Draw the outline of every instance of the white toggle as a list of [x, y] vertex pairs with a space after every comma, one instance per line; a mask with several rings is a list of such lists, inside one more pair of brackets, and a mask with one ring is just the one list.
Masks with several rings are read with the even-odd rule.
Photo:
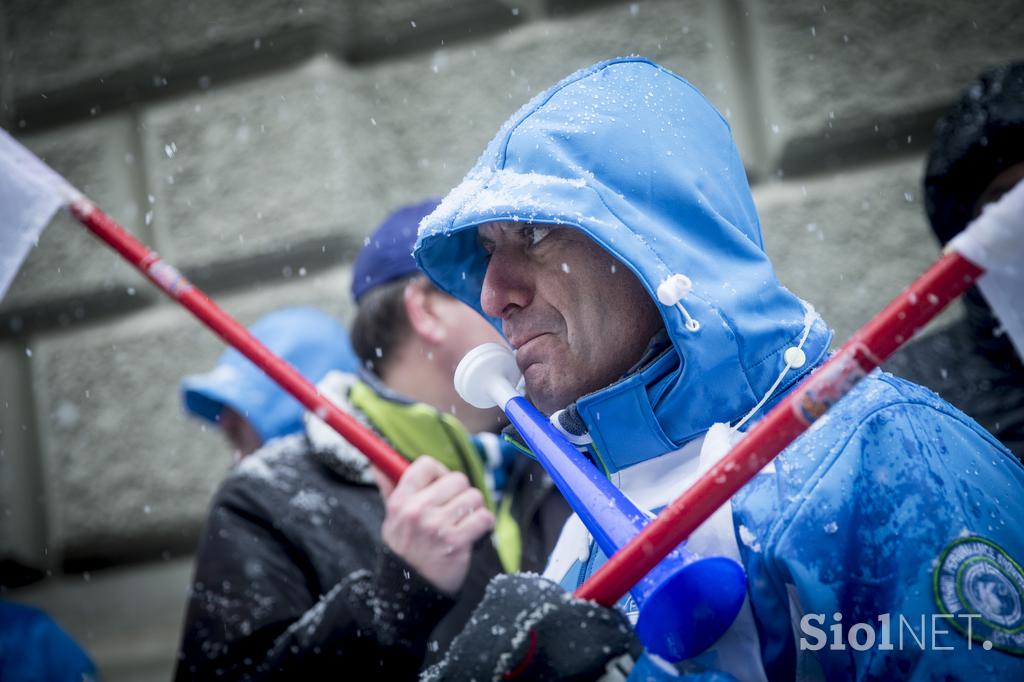
[[686, 276], [680, 273], [677, 273], [666, 279], [658, 286], [657, 293], [658, 298], [661, 303], [666, 306], [673, 306], [680, 302], [693, 288], [691, 280]]
[[684, 297], [691, 292], [693, 288], [692, 281], [686, 276], [677, 272], [665, 280], [657, 287], [657, 294], [659, 302], [666, 306], [674, 306], [678, 308], [685, 318], [685, 327], [688, 331], [695, 332], [701, 328], [700, 322], [691, 316], [681, 302]]
[[772, 385], [753, 408], [736, 424], [731, 428], [736, 432], [760, 410], [774, 393], [790, 369], [798, 369], [804, 366], [806, 362], [806, 355], [802, 348], [808, 338], [811, 328], [818, 317], [812, 306], [808, 303], [802, 301], [804, 308], [804, 327], [798, 344], [786, 349], [783, 354], [784, 366]]
[[799, 347], [794, 346], [787, 349], [784, 353], [784, 360], [787, 366], [794, 369], [801, 368], [806, 362], [806, 356], [803, 350]]

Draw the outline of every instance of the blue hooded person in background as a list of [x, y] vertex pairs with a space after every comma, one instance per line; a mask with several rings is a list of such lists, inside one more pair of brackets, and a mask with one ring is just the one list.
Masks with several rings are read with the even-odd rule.
[[[301, 404], [234, 348], [229, 348], [220, 357], [214, 369], [207, 373], [185, 377], [181, 384], [183, 404], [187, 413], [219, 426], [235, 450], [236, 458], [246, 457], [270, 440], [302, 431], [304, 409]], [[296, 369], [314, 385], [330, 371], [357, 372], [360, 364], [352, 349], [348, 333], [336, 320], [315, 308], [302, 306], [282, 308], [262, 317], [248, 329], [258, 340]]]
[[[528, 398], [640, 507], [656, 513], [687, 488], [706, 464], [827, 358], [832, 333], [811, 306], [779, 284], [768, 258], [748, 183], [727, 123], [695, 88], [678, 76], [642, 58], [607, 61], [575, 73], [531, 101], [504, 125], [470, 173], [422, 223], [415, 257], [436, 285], [489, 316], [515, 350]], [[972, 679], [979, 668], [998, 678], [1024, 678], [1024, 531], [1024, 468], [1000, 443], [971, 419], [924, 388], [875, 371], [690, 537], [689, 549], [740, 560], [747, 576], [747, 600], [729, 629], [705, 651], [673, 666], [639, 650], [628, 629], [637, 607], [627, 596], [613, 611], [567, 597], [607, 560], [575, 516], [568, 521], [543, 575], [496, 578], [470, 625], [429, 679], [595, 678], [631, 669], [631, 680], [699, 674], [702, 679]]]
[[53, 682], [90, 682], [97, 679], [96, 668], [86, 652], [46, 613], [33, 607], [0, 600], [0, 680], [7, 682], [34, 682], [42, 680]]

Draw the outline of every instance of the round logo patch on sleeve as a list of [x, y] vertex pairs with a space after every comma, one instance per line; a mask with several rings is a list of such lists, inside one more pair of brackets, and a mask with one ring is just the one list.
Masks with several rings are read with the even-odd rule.
[[951, 617], [950, 624], [963, 635], [983, 644], [984, 649], [993, 648], [1019, 656], [1024, 656], [1024, 570], [998, 545], [982, 537], [968, 536], [956, 540], [946, 547], [934, 572], [935, 599], [940, 609]]

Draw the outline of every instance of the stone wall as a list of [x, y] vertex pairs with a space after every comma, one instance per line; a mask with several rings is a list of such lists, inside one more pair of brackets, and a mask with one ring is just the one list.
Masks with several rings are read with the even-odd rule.
[[[935, 119], [978, 70], [1024, 55], [1024, 21], [1014, 0], [983, 3], [900, 0], [834, 3], [806, 0], [648, 0], [630, 3], [571, 0], [357, 0], [165, 2], [154, 0], [0, 0], [0, 123], [246, 323], [284, 303], [313, 303], [347, 320], [348, 265], [366, 233], [395, 205], [446, 192], [463, 176], [501, 122], [529, 97], [574, 70], [602, 58], [637, 53], [660, 61], [695, 82], [731, 122], [754, 187], [770, 251], [786, 284], [818, 306], [843, 340], [935, 257], [937, 250], [924, 221], [920, 195], [921, 165]], [[187, 560], [211, 495], [227, 464], [220, 438], [181, 415], [176, 388], [180, 376], [210, 367], [221, 343], [64, 215], [48, 228], [0, 308], [0, 557], [54, 576], [8, 595], [48, 607], [94, 652], [110, 680], [167, 677], [188, 573]], [[126, 628], [109, 603], [154, 613], [130, 628], [136, 640], [151, 626], [150, 653], [126, 657]], [[106, 618], [80, 604], [107, 602]]]

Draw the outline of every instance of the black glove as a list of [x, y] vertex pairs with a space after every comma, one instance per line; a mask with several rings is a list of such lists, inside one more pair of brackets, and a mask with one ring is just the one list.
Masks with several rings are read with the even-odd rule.
[[425, 671], [421, 679], [430, 682], [474, 680], [592, 680], [604, 675], [609, 662], [628, 654], [637, 657], [642, 649], [624, 613], [575, 598], [557, 584], [533, 574], [498, 575], [488, 585], [484, 598], [441, 662]]

